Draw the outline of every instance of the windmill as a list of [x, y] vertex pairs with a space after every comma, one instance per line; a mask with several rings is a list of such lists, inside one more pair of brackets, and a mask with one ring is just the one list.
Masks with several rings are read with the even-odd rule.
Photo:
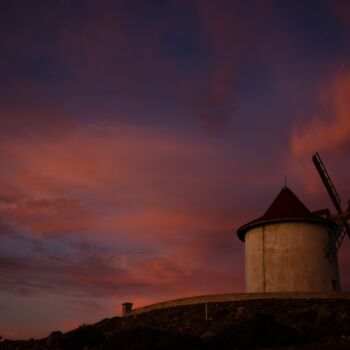
[[342, 209], [341, 204], [341, 200], [320, 157], [319, 153], [315, 153], [312, 157], [312, 160], [330, 197], [333, 204], [335, 208], [337, 213], [334, 215], [332, 215], [328, 218], [336, 222], [336, 224], [332, 230], [329, 235], [329, 240], [326, 249], [326, 255], [328, 259], [332, 262], [336, 257], [339, 249], [346, 234], [350, 239], [350, 226], [348, 220], [350, 217], [350, 201], [348, 201], [348, 206], [345, 212]]

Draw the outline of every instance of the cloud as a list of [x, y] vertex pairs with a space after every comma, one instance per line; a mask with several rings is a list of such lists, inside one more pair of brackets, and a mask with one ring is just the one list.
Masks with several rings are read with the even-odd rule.
[[331, 2], [325, 2], [324, 7], [325, 5], [330, 12], [334, 15], [337, 20], [345, 26], [345, 28], [349, 28], [350, 10], [350, 6], [348, 2], [344, 1], [335, 1]]
[[[53, 234], [68, 232], [97, 231], [162, 232], [202, 227], [211, 228], [225, 227], [231, 223], [230, 213], [220, 201], [224, 198], [233, 203], [227, 195], [227, 186], [232, 186], [232, 177], [228, 176], [223, 182], [217, 180], [216, 174], [230, 173], [230, 163], [217, 162], [216, 158], [223, 156], [219, 143], [206, 144], [191, 139], [189, 135], [180, 136], [163, 129], [145, 129], [136, 127], [114, 126], [108, 128], [97, 128], [93, 126], [77, 132], [67, 130], [48, 137], [39, 135], [2, 142], [2, 164], [6, 169], [1, 176], [3, 187], [0, 203], [0, 210], [7, 219], [38, 234]], [[242, 177], [239, 181], [251, 181]], [[209, 212], [204, 217], [202, 212]]]
[[[229, 125], [235, 111], [242, 75], [240, 63], [253, 55], [262, 55], [255, 50], [256, 40], [252, 40], [257, 31], [249, 25], [245, 9], [228, 1], [222, 1], [214, 5], [207, 1], [190, 1], [166, 2], [161, 6], [139, 2], [136, 10], [123, 3], [107, 1], [87, 1], [82, 8], [84, 15], [77, 18], [75, 5], [68, 1], [63, 1], [51, 6], [41, 2], [26, 6], [26, 11], [20, 12], [10, 5], [4, 20], [4, 28], [8, 33], [5, 48], [6, 58], [1, 85], [5, 92], [1, 97], [3, 117], [12, 128], [16, 130], [17, 120], [29, 120], [28, 127], [33, 124], [40, 129], [49, 128], [51, 123], [72, 123], [81, 118], [105, 118], [117, 121], [131, 119], [146, 123], [151, 120], [161, 122], [165, 119], [173, 123], [197, 127], [204, 125], [208, 131], [217, 130], [224, 131]], [[256, 24], [267, 11], [265, 6], [254, 19]], [[42, 34], [41, 28], [36, 23], [46, 23], [46, 35]], [[172, 116], [172, 109], [178, 109], [182, 112]], [[22, 116], [16, 113], [22, 107]], [[32, 30], [17, 30], [18, 27]], [[51, 113], [42, 113], [41, 108]], [[5, 20], [12, 17], [12, 21]]]
[[197, 11], [200, 25], [205, 37], [209, 51], [207, 66], [204, 75], [206, 80], [205, 83], [197, 87], [197, 93], [191, 95], [191, 103], [193, 111], [200, 116], [209, 129], [223, 132], [229, 125], [235, 111], [235, 106], [237, 103], [237, 93], [241, 78], [238, 63], [242, 58], [246, 56], [250, 46], [250, 39], [251, 29], [246, 24], [243, 18], [241, 9], [237, 6], [228, 1], [224, 1], [213, 3], [209, 1], [194, 1], [195, 7]]
[[[63, 297], [94, 299], [113, 298], [126, 299], [131, 298], [155, 301], [172, 297], [242, 288], [241, 270], [234, 278], [236, 272], [227, 267], [235, 264], [241, 256], [236, 254], [238, 242], [232, 232], [240, 212], [244, 211], [229, 194], [227, 189], [232, 185], [232, 175], [227, 176], [218, 181], [217, 174], [231, 174], [230, 164], [216, 160], [222, 156], [220, 143], [205, 144], [184, 134], [180, 135], [164, 129], [116, 125], [104, 128], [91, 125], [77, 132], [61, 131], [47, 136], [36, 134], [21, 138], [2, 141], [1, 159], [12, 159], [1, 176], [2, 190], [0, 194], [0, 221], [4, 228], [0, 235], [3, 248], [0, 252], [0, 290], [27, 298], [39, 295], [56, 295]], [[88, 304], [76, 306], [75, 312], [89, 309]], [[208, 280], [216, 280], [215, 284], [208, 284]]]
[[[142, 295], [150, 297], [156, 300], [161, 296], [172, 296], [197, 290], [207, 290], [206, 281], [218, 277], [214, 269], [201, 272], [202, 265], [193, 268], [185, 264], [183, 259], [179, 256], [164, 257], [161, 252], [151, 254], [146, 251], [142, 253], [135, 252], [127, 254], [123, 250], [119, 251], [117, 247], [108, 248], [96, 243], [75, 241], [71, 239], [56, 238], [42, 242], [46, 249], [39, 252], [29, 249], [25, 255], [23, 249], [29, 242], [23, 241], [15, 247], [22, 247], [22, 253], [17, 253], [13, 251], [1, 252], [0, 267], [1, 272], [0, 283], [0, 289], [9, 293], [29, 297], [36, 295], [54, 294], [74, 298], [84, 298], [88, 304], [90, 298], [102, 298], [116, 296], [120, 298], [135, 297]], [[87, 304], [80, 305], [79, 303], [78, 308], [91, 307]], [[220, 281], [218, 281], [215, 288], [220, 288]]]
[[[129, 288], [126, 277], [127, 273], [118, 263], [119, 254], [102, 246], [87, 244], [77, 244], [73, 241], [57, 239], [43, 242], [46, 249], [40, 252], [33, 251], [27, 246], [30, 241], [23, 241], [16, 247], [22, 247], [22, 253], [16, 253], [10, 249], [6, 252], [2, 251], [0, 263], [1, 274], [0, 289], [21, 295], [30, 295], [52, 293], [60, 295], [79, 296], [79, 295], [92, 296], [96, 295], [100, 297], [120, 292], [120, 289]], [[130, 277], [129, 285], [137, 283]]]
[[[101, 302], [87, 298], [69, 298], [67, 301], [68, 305], [69, 304], [72, 311], [83, 314], [87, 314], [88, 313], [93, 314], [97, 312], [103, 314], [101, 313], [107, 314], [108, 311], [105, 305], [104, 306]], [[65, 326], [65, 328], [69, 329], [69, 328]], [[71, 329], [73, 328], [72, 326]]]
[[293, 156], [300, 157], [306, 155], [310, 155], [318, 151], [334, 151], [350, 145], [350, 117], [350, 74], [348, 70], [341, 70], [322, 90], [322, 98], [320, 102], [322, 109], [318, 115], [311, 116], [308, 120], [302, 120], [294, 130], [291, 142], [291, 148]]

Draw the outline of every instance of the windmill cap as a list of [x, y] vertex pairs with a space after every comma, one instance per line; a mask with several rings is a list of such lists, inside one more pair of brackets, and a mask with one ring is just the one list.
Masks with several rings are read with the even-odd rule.
[[269, 223], [284, 222], [316, 222], [325, 224], [331, 226], [335, 224], [334, 222], [313, 214], [288, 187], [284, 187], [277, 196], [267, 210], [264, 215], [244, 225], [237, 230], [237, 234], [240, 240], [244, 241], [246, 232], [253, 227]]

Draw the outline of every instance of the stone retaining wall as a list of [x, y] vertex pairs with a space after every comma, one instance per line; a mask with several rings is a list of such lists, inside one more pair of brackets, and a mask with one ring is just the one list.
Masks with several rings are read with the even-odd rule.
[[222, 302], [242, 301], [249, 300], [274, 299], [350, 299], [350, 293], [333, 292], [305, 293], [249, 293], [227, 294], [220, 294], [197, 296], [183, 298], [171, 300], [145, 306], [134, 309], [127, 315], [135, 315], [155, 310], [186, 305], [191, 305], [211, 303]]

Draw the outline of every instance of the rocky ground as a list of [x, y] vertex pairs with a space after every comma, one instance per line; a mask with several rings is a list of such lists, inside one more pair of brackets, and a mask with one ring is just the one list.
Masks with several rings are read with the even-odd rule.
[[48, 337], [40, 340], [14, 341], [5, 340], [0, 343], [0, 350], [24, 349], [77, 350], [112, 350], [165, 349], [169, 350], [176, 349], [203, 349], [207, 350], [216, 349], [303, 349], [307, 350], [316, 349], [350, 349], [350, 300], [293, 300], [270, 299], [262, 300], [214, 303], [208, 304], [208, 319], [206, 320], [205, 308], [203, 304], [178, 307], [152, 311], [142, 314], [125, 318], [116, 317], [111, 319], [105, 319], [94, 325], [84, 325], [68, 333], [54, 332]]

